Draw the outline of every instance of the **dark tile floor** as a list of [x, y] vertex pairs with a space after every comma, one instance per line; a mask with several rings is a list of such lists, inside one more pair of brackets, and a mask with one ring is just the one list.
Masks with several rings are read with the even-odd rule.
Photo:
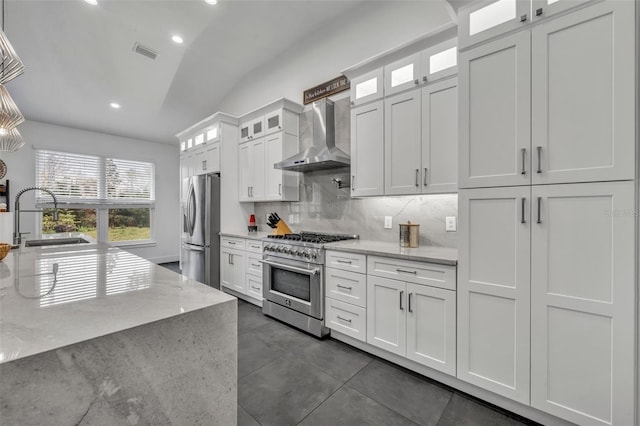
[[[292, 425], [319, 426], [360, 425], [513, 426], [537, 424], [523, 419], [414, 373], [332, 339], [319, 340], [262, 314], [260, 308], [239, 299], [238, 304], [238, 426], [285, 426]], [[179, 273], [178, 261], [161, 265]]]
[[300, 425], [336, 426], [341, 425], [375, 425], [502, 426], [535, 425], [522, 419], [431, 380], [331, 339], [319, 340], [263, 315], [259, 308], [243, 301], [238, 301], [238, 425], [275, 425], [279, 426]]

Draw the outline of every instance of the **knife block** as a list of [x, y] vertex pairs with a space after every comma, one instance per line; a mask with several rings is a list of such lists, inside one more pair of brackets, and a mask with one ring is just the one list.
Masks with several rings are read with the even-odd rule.
[[291, 234], [292, 232], [290, 228], [288, 226], [284, 221], [285, 220], [280, 220], [277, 224], [275, 229], [273, 231], [273, 235], [282, 235]]

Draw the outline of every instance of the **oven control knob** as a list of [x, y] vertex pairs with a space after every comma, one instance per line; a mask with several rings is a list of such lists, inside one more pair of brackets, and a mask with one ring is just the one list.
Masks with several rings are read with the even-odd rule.
[[300, 256], [304, 253], [298, 250], [295, 250], [293, 254], [297, 256]]
[[304, 251], [302, 254], [304, 257], [308, 259], [311, 256], [309, 251]]
[[313, 252], [311, 255], [312, 260], [313, 259], [317, 259], [318, 255], [317, 252]]

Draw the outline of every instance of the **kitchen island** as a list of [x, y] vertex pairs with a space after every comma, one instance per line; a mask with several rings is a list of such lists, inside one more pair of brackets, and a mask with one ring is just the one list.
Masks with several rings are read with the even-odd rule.
[[0, 424], [7, 425], [46, 424], [65, 425], [90, 424], [191, 424], [230, 425], [236, 422], [237, 384], [237, 306], [235, 298], [182, 276], [125, 251], [101, 244], [14, 249], [0, 264]]

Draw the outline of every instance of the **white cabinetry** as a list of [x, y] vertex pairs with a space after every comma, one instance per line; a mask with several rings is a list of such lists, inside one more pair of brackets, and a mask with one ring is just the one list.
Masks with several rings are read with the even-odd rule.
[[372, 256], [368, 256], [367, 265], [367, 343], [418, 363], [452, 375], [456, 375], [456, 271], [455, 267]]
[[351, 79], [351, 105], [355, 106], [359, 105], [382, 98], [383, 94], [383, 78], [384, 72], [382, 68], [380, 68]]
[[221, 281], [223, 289], [229, 290], [234, 295], [257, 305], [261, 306], [262, 300], [262, 265], [261, 261], [262, 245], [259, 240], [247, 239], [223, 236], [221, 239]]
[[531, 263], [531, 405], [545, 411], [581, 425], [633, 425], [634, 388], [633, 383], [634, 359], [633, 341], [637, 338], [634, 327], [634, 243], [634, 185], [634, 181], [581, 184], [534, 186], [532, 192]]
[[352, 197], [380, 195], [384, 193], [384, 127], [383, 100], [374, 102], [351, 109], [351, 178]]
[[264, 178], [265, 162], [265, 153], [264, 138], [254, 140], [241, 144], [239, 148], [239, 168], [240, 172], [239, 201], [252, 201], [255, 199], [262, 199], [264, 195], [264, 188], [265, 182]]
[[299, 115], [303, 107], [285, 99], [280, 99], [246, 115], [241, 128], [241, 133], [239, 153], [239, 195], [240, 201], [249, 202], [274, 201], [297, 201], [299, 196], [299, 173], [285, 171], [274, 168], [274, 164], [297, 153], [299, 144], [298, 136], [299, 132]]
[[461, 379], [523, 403], [529, 404], [530, 308], [530, 187], [459, 190], [458, 281], [458, 363], [457, 376]]

